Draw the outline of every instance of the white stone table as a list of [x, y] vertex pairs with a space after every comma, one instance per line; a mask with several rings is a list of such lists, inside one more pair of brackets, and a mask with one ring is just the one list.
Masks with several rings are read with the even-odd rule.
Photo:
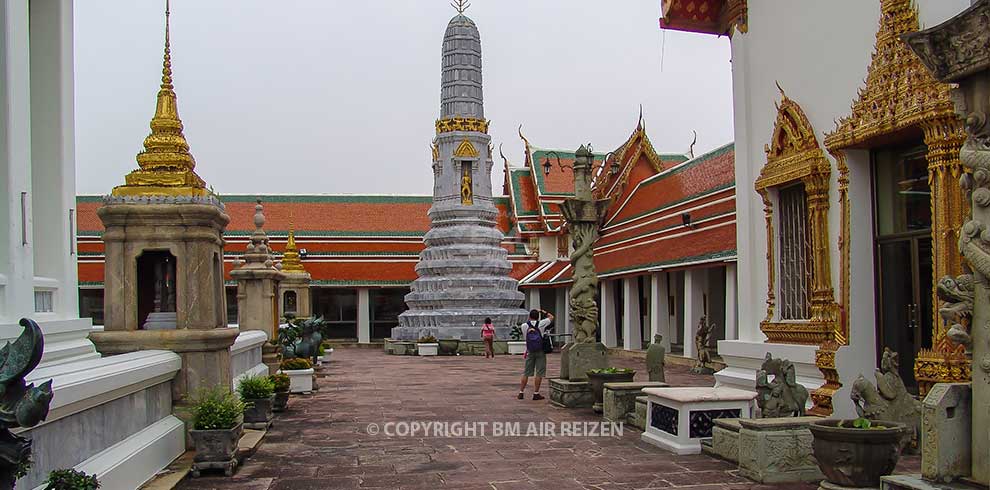
[[647, 388], [642, 391], [648, 396], [646, 429], [641, 436], [642, 440], [680, 455], [701, 453], [701, 440], [712, 437], [713, 420], [720, 418], [751, 418], [753, 413], [753, 402], [757, 393], [728, 387], [669, 387], [667, 388]]

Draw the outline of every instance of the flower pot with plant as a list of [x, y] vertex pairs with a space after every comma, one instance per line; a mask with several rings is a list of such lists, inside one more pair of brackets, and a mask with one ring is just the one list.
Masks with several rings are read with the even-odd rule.
[[808, 426], [813, 436], [813, 452], [819, 466], [829, 483], [847, 487], [880, 487], [882, 477], [892, 473], [900, 457], [901, 437], [906, 428], [905, 424], [889, 421], [873, 421], [863, 418], [852, 420], [823, 420], [813, 422]]
[[44, 490], [96, 490], [101, 487], [96, 475], [91, 475], [72, 469], [61, 469], [50, 472], [45, 484]]
[[290, 393], [290, 389], [291, 381], [288, 375], [280, 372], [269, 376], [274, 386], [273, 412], [282, 412], [286, 410]]
[[603, 406], [604, 384], [611, 382], [633, 382], [636, 371], [628, 368], [620, 368], [610, 367], [608, 368], [594, 369], [587, 371], [588, 381], [595, 398], [595, 402], [593, 406], [593, 410], [599, 413], [603, 412]]
[[452, 356], [457, 354], [459, 348], [460, 340], [456, 339], [444, 339], [436, 341], [439, 345], [439, 355], [448, 355]]
[[267, 429], [271, 423], [273, 416], [274, 394], [275, 389], [274, 382], [267, 376], [248, 376], [241, 380], [237, 388], [241, 401], [245, 403], [244, 418], [244, 427], [251, 429]]
[[419, 356], [434, 356], [438, 355], [439, 345], [440, 345], [435, 337], [431, 335], [419, 337], [417, 344], [417, 352]]
[[196, 450], [193, 463], [192, 471], [193, 477], [198, 477], [202, 469], [223, 469], [226, 476], [231, 476], [237, 464], [236, 453], [238, 442], [242, 434], [243, 425], [242, 420], [245, 404], [223, 386], [202, 389], [193, 397], [191, 407], [193, 429], [189, 431]]
[[324, 364], [329, 364], [331, 356], [334, 350], [332, 347], [325, 347], [322, 354], [322, 359]]
[[323, 358], [325, 353], [325, 348], [323, 344], [322, 343], [318, 346], [317, 350], [316, 363], [317, 366], [322, 366], [324, 362]]
[[313, 378], [314, 370], [312, 364], [308, 359], [302, 358], [291, 358], [283, 361], [281, 365], [281, 371], [290, 377], [290, 393], [310, 393], [313, 389]]
[[526, 353], [526, 344], [523, 338], [522, 329], [520, 325], [514, 325], [510, 331], [510, 336], [511, 340], [507, 342], [508, 354], [519, 355]]

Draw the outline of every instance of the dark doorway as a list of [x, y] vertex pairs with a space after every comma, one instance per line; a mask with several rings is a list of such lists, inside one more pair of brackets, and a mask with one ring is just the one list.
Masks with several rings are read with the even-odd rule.
[[137, 259], [137, 273], [138, 325], [143, 327], [150, 313], [176, 312], [176, 258], [168, 251], [144, 251]]
[[931, 226], [931, 194], [924, 146], [876, 150], [873, 155], [873, 174], [875, 207], [874, 218], [877, 269], [876, 273], [878, 302], [877, 343], [878, 347], [877, 360], [885, 347], [899, 353], [899, 373], [910, 390], [918, 392], [913, 372], [914, 362], [919, 349], [931, 342], [933, 312], [932, 297], [932, 276], [933, 272]]

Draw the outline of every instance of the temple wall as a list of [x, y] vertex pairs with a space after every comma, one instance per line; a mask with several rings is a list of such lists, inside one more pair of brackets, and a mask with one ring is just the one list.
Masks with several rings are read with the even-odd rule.
[[[800, 381], [811, 388], [821, 386], [823, 377], [814, 364], [814, 346], [767, 344], [759, 326], [766, 314], [767, 289], [766, 230], [762, 199], [754, 189], [754, 183], [767, 159], [763, 148], [770, 143], [777, 111], [774, 103], [782, 100], [776, 83], [803, 109], [821, 145], [825, 133], [835, 128], [834, 121], [849, 114], [850, 107], [865, 79], [873, 51], [880, 12], [878, 1], [846, 0], [823, 2], [812, 0], [779, 0], [748, 3], [748, 33], [735, 33], [731, 39], [736, 156], [735, 161], [739, 297], [738, 340], [719, 342], [719, 351], [730, 367], [717, 375], [719, 382], [751, 389], [760, 360], [768, 350], [796, 362]], [[838, 350], [837, 359], [841, 380], [848, 385], [860, 372], [869, 375], [876, 365], [875, 326], [876, 322], [872, 219], [872, 192], [868, 151], [847, 152], [850, 173], [849, 196], [851, 204], [850, 280], [852, 304], [849, 309], [850, 346]], [[841, 217], [835, 161], [825, 152], [832, 166], [828, 218], [831, 280], [838, 301], [841, 272], [838, 242]], [[969, 0], [918, 0], [921, 26], [934, 26], [969, 5]], [[836, 415], [852, 415], [847, 389], [836, 394]]]

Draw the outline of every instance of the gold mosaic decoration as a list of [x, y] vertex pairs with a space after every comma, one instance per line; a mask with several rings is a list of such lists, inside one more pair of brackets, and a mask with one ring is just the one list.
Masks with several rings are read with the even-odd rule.
[[161, 86], [157, 98], [156, 112], [150, 123], [151, 133], [144, 141], [144, 150], [135, 157], [140, 168], [133, 171], [125, 177], [125, 185], [115, 187], [111, 193], [115, 196], [204, 196], [212, 194], [206, 187], [205, 182], [194, 172], [195, 162], [183, 133], [183, 125], [178, 115], [176, 95], [173, 87], [170, 53], [169, 20], [170, 12], [167, 2], [164, 57]]
[[[800, 106], [781, 91], [782, 101], [779, 105], [771, 143], [765, 147], [767, 161], [755, 183], [755, 188], [764, 201], [767, 235], [768, 294], [766, 318], [761, 322], [761, 330], [768, 336], [768, 342], [818, 345], [830, 339], [844, 339], [846, 335], [838, 329], [837, 307], [831, 282], [827, 220], [830, 165], [817, 141], [812, 127]], [[773, 217], [773, 203], [769, 193], [770, 189], [798, 182], [804, 183], [806, 196], [812, 251], [810, 318], [801, 322], [775, 319], [775, 265]]]
[[[919, 30], [918, 15], [910, 0], [881, 0], [881, 14], [874, 52], [865, 83], [851, 107], [851, 114], [839, 120], [834, 131], [826, 135], [824, 143], [829, 152], [836, 160], [839, 173], [840, 224], [840, 301], [846, 311], [850, 302], [850, 217], [851, 207], [848, 196], [849, 170], [843, 149], [877, 147], [901, 135], [920, 131], [928, 148], [927, 156], [931, 191], [933, 254], [933, 285], [944, 275], [958, 275], [961, 271], [961, 260], [958, 250], [958, 231], [967, 212], [966, 202], [957, 183], [961, 172], [959, 150], [965, 140], [963, 126], [955, 114], [949, 94], [950, 86], [936, 81], [899, 36]], [[948, 362], [952, 353], [945, 351], [944, 328], [935, 327], [933, 334], [934, 349], [938, 354], [918, 357], [914, 371], [950, 376], [938, 380], [944, 382], [965, 381], [954, 377], [960, 371], [947, 364], [943, 368], [932, 369], [933, 363]], [[933, 325], [941, 325], [937, 311], [933, 311]], [[934, 287], [932, 293], [933, 304], [939, 304]], [[928, 390], [923, 382], [922, 393]]]
[[441, 119], [436, 121], [436, 134], [458, 131], [488, 133], [489, 121], [482, 119], [455, 117], [453, 118]]

